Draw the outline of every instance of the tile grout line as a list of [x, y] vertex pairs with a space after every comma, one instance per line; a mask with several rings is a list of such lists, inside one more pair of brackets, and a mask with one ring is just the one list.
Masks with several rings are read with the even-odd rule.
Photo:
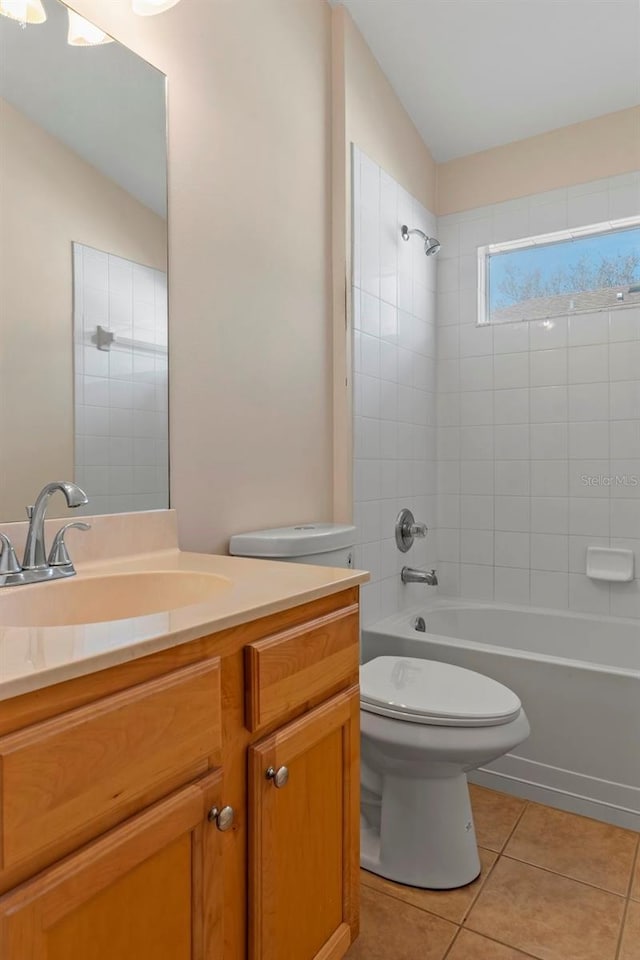
[[515, 822], [497, 855], [495, 861], [491, 865], [483, 882], [479, 888], [476, 895], [472, 900], [464, 914], [460, 923], [461, 927], [464, 927], [472, 909], [483, 891], [492, 873], [503, 855], [503, 852], [520, 822], [525, 812], [529, 805], [529, 801], [526, 800]]
[[475, 935], [491, 942], [505, 947], [510, 950], [520, 954], [527, 960], [542, 960], [534, 955], [527, 952], [507, 942], [485, 933], [480, 933], [465, 927], [461, 927], [442, 960], [446, 960], [461, 931], [464, 930]]
[[609, 895], [623, 901], [623, 907], [617, 939], [611, 960], [620, 960], [624, 934], [637, 865], [640, 861], [640, 837], [637, 837], [625, 893], [617, 893], [588, 881], [569, 876], [547, 867], [511, 856], [505, 852], [532, 801], [524, 800], [523, 805], [499, 850], [494, 852], [479, 844], [479, 849], [495, 854], [495, 860], [488, 868], [477, 891], [463, 911], [461, 919], [456, 920], [434, 912], [430, 909], [408, 901], [392, 891], [373, 890], [378, 894], [400, 902], [435, 918], [453, 924], [454, 934], [441, 959], [446, 960], [451, 956], [463, 930], [519, 952], [525, 958], [535, 959], [535, 955], [486, 933], [480, 933], [467, 925], [467, 921], [501, 858], [525, 865], [543, 872]]
[[631, 901], [631, 893], [633, 886], [635, 877], [635, 873], [637, 865], [640, 861], [640, 837], [636, 845], [636, 852], [633, 861], [630, 877], [628, 884], [626, 897], [616, 949], [615, 960], [620, 960], [623, 940], [627, 918]]
[[617, 893], [607, 888], [602, 887], [588, 881], [564, 874], [560, 873], [542, 865], [528, 861], [519, 859], [511, 855], [503, 854], [504, 858], [518, 864], [521, 864], [571, 882], [580, 884], [589, 888], [627, 902], [628, 896], [624, 893]]
[[620, 928], [616, 944], [615, 960], [619, 960], [627, 917], [630, 900], [624, 900], [624, 907], [621, 920]]
[[[427, 914], [437, 919], [445, 921], [458, 927], [463, 923], [464, 917], [460, 920], [455, 920], [426, 908], [415, 903], [405, 899], [398, 894], [377, 888], [363, 883], [362, 885], [366, 886], [377, 894], [388, 897], [407, 906]], [[421, 888], [417, 887], [412, 889], [420, 890], [424, 889], [429, 892], [436, 893], [440, 892], [445, 893], [455, 892], [456, 889], [465, 889], [463, 888], [453, 888], [450, 890], [439, 891], [434, 888]], [[490, 868], [480, 887], [481, 890], [495, 864], [494, 862]], [[470, 883], [474, 883], [480, 878], [478, 877]], [[473, 904], [478, 895], [477, 893], [472, 902]], [[488, 852], [493, 853], [496, 851], [489, 851]], [[480, 848], [485, 850], [487, 848]]]
[[[636, 852], [632, 861], [630, 878], [627, 884], [627, 893], [619, 893], [591, 882], [567, 875], [560, 872], [528, 860], [524, 860], [510, 854], [506, 853], [506, 849], [526, 811], [531, 804], [541, 806], [534, 801], [526, 800], [525, 805], [501, 850], [498, 859], [503, 856], [507, 859], [533, 867], [563, 878], [577, 882], [594, 889], [628, 900], [631, 892], [634, 876], [636, 861], [640, 861], [640, 837], [636, 842]], [[496, 860], [492, 868], [497, 864]], [[594, 818], [583, 818], [590, 820]]]
[[[566, 877], [547, 868], [538, 866], [505, 854], [506, 849], [531, 802], [527, 800], [494, 862], [487, 874], [486, 878], [465, 914], [460, 926], [460, 930], [465, 929], [491, 940], [512, 950], [520, 950], [520, 948], [485, 934], [481, 934], [466, 925], [471, 912], [485, 888], [491, 874], [502, 858], [534, 867], [552, 875], [561, 877], [609, 894], [623, 900], [624, 907], [614, 956], [611, 960], [620, 960], [620, 953], [633, 881], [636, 861], [640, 859], [640, 838], [637, 842], [635, 853], [625, 894], [617, 894], [576, 878]], [[446, 960], [459, 936], [459, 930], [442, 960]], [[520, 951], [525, 957], [534, 956]]]
[[626, 895], [627, 899], [631, 899], [631, 893], [633, 888], [635, 876], [637, 868], [640, 863], [640, 837], [639, 835], [636, 845], [636, 851], [632, 865], [630, 878], [628, 883]]
[[[460, 926], [461, 921], [453, 920], [449, 917], [443, 916], [407, 900], [392, 892], [388, 892], [366, 884], [362, 884], [370, 889], [377, 895], [383, 896], [402, 904], [409, 908], [417, 910], [434, 918], [451, 924], [457, 927]], [[431, 892], [439, 892], [429, 888], [425, 888]], [[423, 888], [414, 888], [414, 889], [419, 890]]]
[[621, 960], [623, 940], [637, 867], [640, 862], [640, 837], [636, 836], [636, 842], [625, 892], [618, 893], [589, 881], [566, 875], [555, 870], [508, 854], [506, 850], [528, 809], [534, 802], [522, 798], [524, 803], [499, 850], [494, 852], [479, 844], [479, 849], [495, 854], [495, 860], [488, 868], [477, 891], [463, 911], [461, 919], [457, 920], [434, 912], [430, 909], [409, 901], [392, 891], [373, 889], [377, 895], [381, 895], [418, 910], [434, 918], [451, 924], [454, 928], [453, 937], [442, 955], [441, 960], [451, 957], [463, 930], [467, 930], [472, 934], [519, 953], [524, 959], [536, 960], [535, 956], [510, 943], [484, 932], [480, 932], [466, 925], [468, 920], [493, 872], [501, 858], [530, 867], [543, 872], [609, 895], [623, 901], [619, 930], [611, 960]]
[[464, 912], [460, 922], [460, 927], [462, 928], [466, 922], [466, 920], [483, 890], [500, 858], [500, 853], [498, 853], [495, 859], [488, 869], [486, 874], [475, 895]]
[[463, 928], [458, 925], [454, 936], [451, 942], [442, 957], [442, 960], [447, 960], [451, 953], [455, 944], [458, 939]]
[[[460, 920], [455, 920], [450, 917], [437, 913], [432, 910], [409, 901], [394, 892], [379, 889], [375, 886], [369, 885], [361, 881], [362, 885], [366, 886], [377, 894], [382, 895], [437, 918], [448, 922], [457, 926], [462, 926], [472, 907], [475, 903], [496, 864], [500, 858], [500, 854], [496, 854], [496, 859], [489, 867], [477, 891], [471, 901], [468, 907], [464, 912]], [[478, 848], [490, 853], [496, 853], [496, 851], [492, 851], [487, 848], [482, 847]], [[481, 873], [472, 883], [480, 879]], [[425, 888], [432, 892], [439, 892], [429, 888]], [[414, 888], [418, 890], [423, 888]]]
[[525, 814], [532, 802], [526, 799], [522, 809], [499, 852], [499, 856], [502, 856]]

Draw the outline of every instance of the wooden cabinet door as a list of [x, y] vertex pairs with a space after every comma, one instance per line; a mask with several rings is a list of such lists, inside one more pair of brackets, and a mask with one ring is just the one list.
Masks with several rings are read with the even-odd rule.
[[[337, 696], [249, 748], [249, 808], [250, 832], [249, 879], [250, 897], [250, 960], [333, 960], [344, 955], [358, 931], [359, 822], [359, 692], [357, 686]], [[282, 784], [286, 774], [280, 768], [287, 767], [288, 781]]]
[[0, 899], [0, 957], [4, 960], [194, 960], [219, 960], [222, 956], [222, 932], [221, 845], [224, 835], [207, 819], [208, 811], [220, 802], [221, 772], [217, 772], [175, 793]]

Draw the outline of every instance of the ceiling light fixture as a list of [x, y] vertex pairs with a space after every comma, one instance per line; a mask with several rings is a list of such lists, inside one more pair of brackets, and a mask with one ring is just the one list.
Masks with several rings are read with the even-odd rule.
[[47, 16], [41, 0], [0, 0], [0, 14], [16, 21], [23, 25], [30, 24], [41, 24], [46, 20]]
[[94, 24], [87, 20], [71, 9], [68, 9], [69, 28], [68, 29], [68, 44], [72, 46], [94, 46], [113, 42], [114, 38], [110, 36]]
[[143, 16], [150, 16], [164, 12], [177, 4], [180, 0], [132, 0], [133, 13]]

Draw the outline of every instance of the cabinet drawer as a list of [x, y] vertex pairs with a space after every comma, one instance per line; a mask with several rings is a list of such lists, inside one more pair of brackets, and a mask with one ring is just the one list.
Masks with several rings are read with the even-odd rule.
[[327, 696], [358, 681], [359, 657], [359, 605], [354, 604], [283, 632], [245, 646], [246, 708], [246, 724], [249, 730], [254, 731], [288, 715], [311, 701]]
[[221, 763], [221, 719], [220, 660], [211, 659], [176, 671], [0, 739], [0, 851], [4, 870], [48, 851], [57, 856], [90, 839], [179, 786]]

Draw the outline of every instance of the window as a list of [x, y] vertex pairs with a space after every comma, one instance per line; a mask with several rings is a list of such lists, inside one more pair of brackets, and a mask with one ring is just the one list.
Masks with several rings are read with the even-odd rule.
[[492, 324], [542, 319], [640, 305], [640, 217], [627, 219], [510, 242], [493, 244], [479, 248], [478, 323]]

